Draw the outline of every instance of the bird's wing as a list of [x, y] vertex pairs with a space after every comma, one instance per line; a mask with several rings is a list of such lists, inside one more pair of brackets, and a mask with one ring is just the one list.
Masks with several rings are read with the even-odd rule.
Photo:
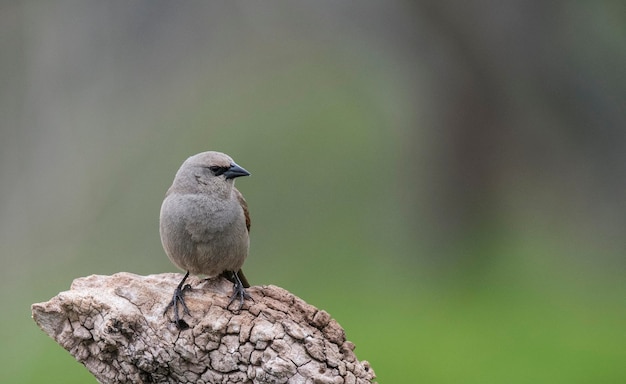
[[235, 195], [242, 208], [244, 212], [246, 224], [246, 227], [249, 233], [250, 230], [251, 222], [247, 203], [244, 198], [242, 194], [235, 188], [234, 191], [235, 191]]

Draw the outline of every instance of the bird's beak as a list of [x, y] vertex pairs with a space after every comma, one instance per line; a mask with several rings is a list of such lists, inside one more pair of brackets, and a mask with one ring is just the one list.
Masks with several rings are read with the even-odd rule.
[[226, 179], [232, 179], [243, 176], [247, 176], [251, 174], [250, 173], [235, 163], [232, 163], [230, 168], [225, 172], [224, 173]]

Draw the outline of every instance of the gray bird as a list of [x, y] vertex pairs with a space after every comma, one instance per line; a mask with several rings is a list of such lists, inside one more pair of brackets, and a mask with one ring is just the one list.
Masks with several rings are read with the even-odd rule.
[[190, 314], [184, 299], [184, 292], [192, 288], [185, 282], [190, 273], [213, 277], [221, 275], [233, 282], [234, 288], [229, 304], [238, 299], [242, 307], [245, 298], [251, 298], [245, 289], [249, 284], [241, 269], [248, 253], [250, 221], [247, 204], [242, 195], [234, 186], [235, 178], [250, 175], [248, 171], [236, 164], [231, 157], [221, 152], [208, 151], [189, 157], [176, 173], [172, 186], [168, 190], [160, 211], [160, 236], [163, 247], [170, 260], [179, 268], [187, 272], [175, 291], [171, 301], [165, 309], [165, 314], [172, 306], [174, 311], [174, 320], [179, 329], [189, 328], [187, 323], [179, 317], [179, 303], [186, 314]]

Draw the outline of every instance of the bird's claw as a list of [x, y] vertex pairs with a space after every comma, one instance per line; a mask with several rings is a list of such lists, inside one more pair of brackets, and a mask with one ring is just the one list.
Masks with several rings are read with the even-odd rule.
[[240, 311], [244, 304], [245, 299], [249, 299], [254, 300], [250, 294], [246, 290], [236, 273], [233, 273], [233, 278], [234, 282], [233, 289], [233, 293], [230, 298], [227, 308], [229, 308], [236, 299], [239, 299], [239, 306], [235, 311]]
[[163, 314], [166, 315], [171, 306], [173, 307], [174, 317], [174, 322], [179, 330], [184, 330], [189, 328], [188, 323], [184, 320], [180, 318], [179, 311], [179, 304], [182, 305], [183, 311], [185, 315], [190, 315], [190, 312], [185, 302], [184, 297], [184, 293], [189, 290], [191, 290], [191, 286], [188, 284], [183, 285], [189, 274], [189, 272], [187, 272], [183, 279], [176, 288], [173, 295], [171, 300], [166, 307]]
[[227, 308], [229, 308], [233, 302], [237, 299], [239, 299], [239, 306], [236, 310], [240, 310], [243, 306], [245, 299], [251, 299], [253, 300], [249, 293], [247, 292], [243, 286], [239, 286], [235, 285], [233, 293], [230, 298], [229, 304], [228, 304]]

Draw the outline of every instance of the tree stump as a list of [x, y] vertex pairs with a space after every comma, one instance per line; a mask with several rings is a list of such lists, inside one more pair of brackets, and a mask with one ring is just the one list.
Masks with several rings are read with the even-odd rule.
[[358, 361], [354, 353], [354, 344], [346, 340], [344, 330], [327, 312], [315, 308], [282, 288], [274, 286], [257, 286], [247, 289], [254, 300], [247, 300], [241, 309], [234, 312], [227, 308], [233, 284], [221, 278], [207, 280], [191, 277], [189, 282], [193, 288], [185, 293], [190, 315], [183, 315], [190, 329], [179, 330], [173, 322], [172, 310], [162, 314], [182, 275], [173, 273], [144, 276], [127, 273], [118, 273], [111, 276], [94, 275], [74, 280], [70, 290], [61, 293], [47, 302], [32, 304], [32, 315], [39, 327], [67, 350], [102, 383], [370, 383], [376, 376], [367, 361]]

